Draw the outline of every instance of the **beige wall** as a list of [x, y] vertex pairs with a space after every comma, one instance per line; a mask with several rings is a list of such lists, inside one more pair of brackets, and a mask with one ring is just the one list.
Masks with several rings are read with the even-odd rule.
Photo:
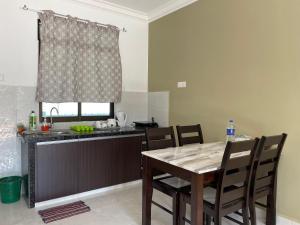
[[[280, 166], [278, 197], [278, 211], [282, 215], [300, 222], [300, 94], [300, 0], [253, 0], [249, 1], [233, 0], [202, 0], [150, 24], [149, 37], [149, 91], [170, 91], [170, 124], [187, 124], [200, 122], [204, 129], [205, 141], [224, 140], [226, 123], [230, 117], [235, 119], [239, 133], [245, 133], [253, 136], [270, 135], [287, 132], [289, 135]], [[187, 89], [181, 89], [176, 88], [176, 81], [187, 81]]]

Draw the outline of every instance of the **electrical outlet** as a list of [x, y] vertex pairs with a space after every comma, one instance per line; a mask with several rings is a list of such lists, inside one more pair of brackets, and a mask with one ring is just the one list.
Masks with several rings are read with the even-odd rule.
[[183, 82], [177, 82], [177, 87], [180, 88], [186, 88], [187, 86], [186, 81], [181, 81]]
[[4, 73], [0, 73], [0, 82], [3, 82], [5, 79]]

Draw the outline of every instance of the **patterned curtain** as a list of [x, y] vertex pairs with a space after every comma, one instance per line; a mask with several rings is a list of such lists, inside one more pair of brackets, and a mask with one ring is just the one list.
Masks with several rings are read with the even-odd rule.
[[100, 26], [92, 22], [87, 23], [78, 21], [77, 19], [72, 17], [64, 18], [55, 16], [52, 11], [45, 11], [39, 14], [40, 24], [40, 45], [39, 66], [38, 83], [37, 87], [36, 100], [40, 102], [58, 103], [63, 102], [97, 102], [101, 103], [110, 102], [120, 102], [121, 98], [122, 82], [122, 73], [121, 60], [119, 52], [119, 30], [113, 26]]

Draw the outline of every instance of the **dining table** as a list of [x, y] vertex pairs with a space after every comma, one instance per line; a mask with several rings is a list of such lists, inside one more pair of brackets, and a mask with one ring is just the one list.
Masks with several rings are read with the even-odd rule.
[[215, 143], [196, 144], [184, 145], [186, 146], [168, 148], [150, 151], [146, 151], [142, 152], [143, 178], [142, 203], [142, 225], [151, 225], [151, 208], [153, 189], [152, 184], [154, 173], [156, 170], [185, 180], [191, 183], [191, 225], [203, 225], [203, 204], [204, 176], [220, 169], [222, 160], [226, 146], [226, 142], [213, 142]]

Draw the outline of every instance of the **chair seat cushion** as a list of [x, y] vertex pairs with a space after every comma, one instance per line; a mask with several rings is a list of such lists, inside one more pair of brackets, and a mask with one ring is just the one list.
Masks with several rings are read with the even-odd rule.
[[206, 187], [204, 190], [204, 201], [208, 202], [209, 203], [214, 205], [215, 204], [216, 196], [216, 189], [212, 187]]
[[[210, 203], [208, 204], [213, 205], [215, 204], [216, 196], [216, 189], [212, 187], [208, 186], [209, 187], [204, 188], [203, 197], [203, 199], [205, 203]], [[187, 192], [183, 192], [183, 193], [186, 197], [188, 200], [189, 198], [188, 202], [190, 202], [191, 192], [189, 191]]]
[[164, 183], [174, 188], [179, 189], [185, 187], [190, 186], [190, 182], [184, 180], [176, 177], [168, 177], [170, 178], [160, 179], [160, 182]]

